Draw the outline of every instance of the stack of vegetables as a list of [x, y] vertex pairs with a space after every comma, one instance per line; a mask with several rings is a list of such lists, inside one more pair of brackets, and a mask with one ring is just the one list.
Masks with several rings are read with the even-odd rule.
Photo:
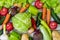
[[59, 34], [58, 30], [55, 30], [59, 27], [57, 26], [60, 25], [60, 17], [57, 15], [60, 15], [60, 4], [59, 0], [0, 0], [0, 39], [3, 40], [60, 40], [60, 32]]

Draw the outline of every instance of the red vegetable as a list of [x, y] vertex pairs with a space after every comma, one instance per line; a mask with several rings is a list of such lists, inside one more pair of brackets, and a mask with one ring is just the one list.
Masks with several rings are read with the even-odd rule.
[[39, 1], [41, 0], [37, 0], [35, 1]]
[[33, 40], [43, 40], [43, 37], [42, 33], [38, 30], [37, 29], [33, 35]]
[[1, 14], [1, 9], [0, 11], [0, 16]]
[[53, 30], [57, 28], [57, 23], [55, 21], [51, 21], [49, 25], [52, 31]]
[[43, 7], [43, 3], [39, 1], [36, 1], [35, 3], [35, 7], [39, 9], [41, 9]]
[[32, 18], [31, 17], [32, 26], [35, 30], [37, 28], [36, 21]]
[[7, 31], [9, 31], [13, 30], [13, 26], [11, 22], [7, 23], [6, 27]]
[[8, 14], [8, 9], [4, 7], [4, 8], [1, 9], [0, 13], [2, 16], [6, 16], [7, 12]]

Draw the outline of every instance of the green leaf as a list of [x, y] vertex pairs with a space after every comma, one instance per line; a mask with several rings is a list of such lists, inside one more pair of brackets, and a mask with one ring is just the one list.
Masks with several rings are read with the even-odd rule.
[[34, 2], [36, 0], [28, 0], [28, 1], [30, 4]]
[[55, 11], [55, 13], [60, 13], [60, 5], [59, 5], [54, 9]]
[[37, 15], [39, 11], [37, 8], [31, 5], [30, 6], [28, 10], [32, 15]]
[[51, 7], [55, 8], [58, 4], [58, 0], [51, 0]]
[[45, 0], [41, 0], [41, 2], [45, 3], [47, 1]]
[[26, 3], [26, 0], [16, 0], [18, 1], [14, 1], [17, 3]]
[[3, 6], [4, 4], [4, 0], [0, 0], [0, 6]]
[[16, 0], [6, 0], [4, 6], [4, 7], [9, 8], [12, 6], [13, 6], [13, 5], [15, 1]]
[[20, 40], [21, 38], [21, 34], [20, 36], [17, 32], [13, 31], [10, 33], [9, 40]]

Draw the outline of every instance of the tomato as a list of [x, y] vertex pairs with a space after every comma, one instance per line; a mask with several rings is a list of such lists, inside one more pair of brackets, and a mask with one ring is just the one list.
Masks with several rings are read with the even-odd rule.
[[8, 9], [4, 7], [4, 8], [1, 9], [0, 12], [1, 15], [4, 16], [8, 13]]
[[57, 23], [55, 21], [51, 21], [49, 25], [52, 31], [53, 30], [57, 28]]
[[7, 31], [9, 31], [13, 30], [13, 26], [11, 22], [7, 23], [6, 27]]
[[35, 3], [35, 7], [39, 9], [41, 9], [43, 7], [43, 3], [39, 1], [36, 1]]

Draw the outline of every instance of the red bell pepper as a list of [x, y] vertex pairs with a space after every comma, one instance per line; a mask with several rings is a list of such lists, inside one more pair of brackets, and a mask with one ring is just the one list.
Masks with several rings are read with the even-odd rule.
[[36, 21], [32, 18], [31, 17], [32, 26], [35, 30], [37, 28]]

